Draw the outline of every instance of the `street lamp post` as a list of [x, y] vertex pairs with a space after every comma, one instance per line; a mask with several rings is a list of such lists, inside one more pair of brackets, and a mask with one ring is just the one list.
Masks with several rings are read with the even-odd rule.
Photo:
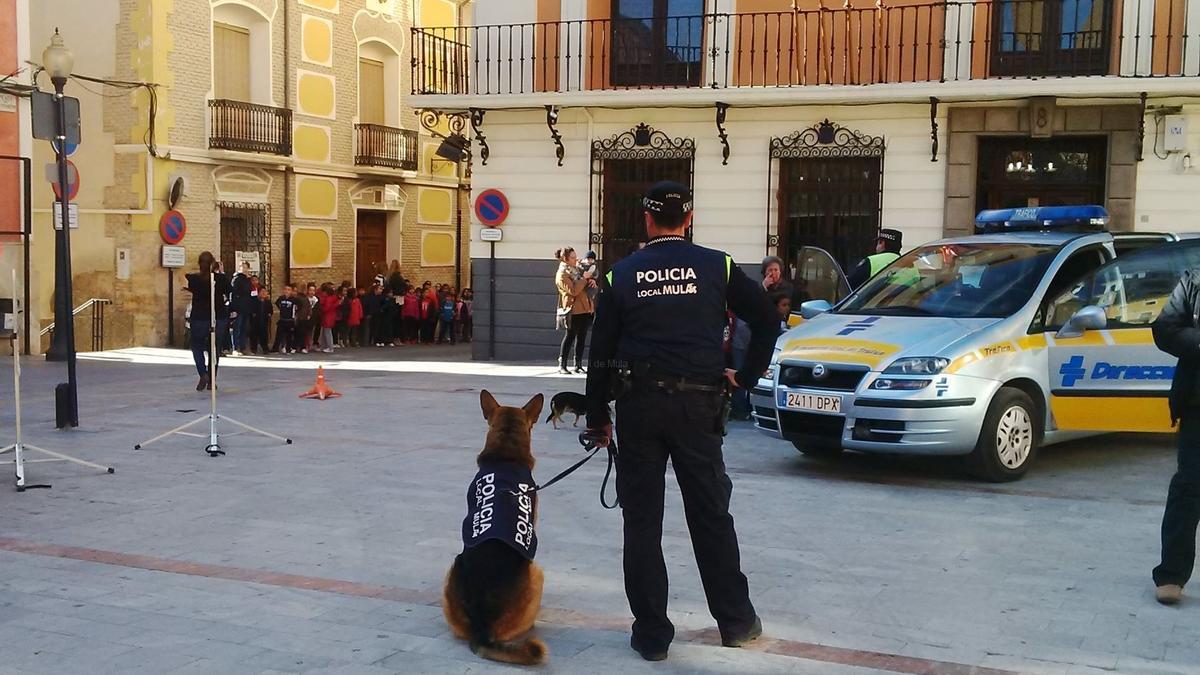
[[67, 164], [67, 120], [63, 89], [71, 74], [74, 63], [73, 54], [65, 46], [57, 28], [50, 44], [43, 52], [42, 65], [51, 78], [55, 91], [57, 125], [56, 132], [57, 143], [56, 153], [61, 214], [61, 229], [57, 232], [55, 251], [55, 276], [56, 284], [54, 340], [47, 355], [47, 360], [67, 360], [68, 382], [64, 393], [60, 384], [56, 391], [58, 410], [66, 412], [66, 420], [59, 419], [59, 426], [78, 426], [78, 406], [76, 368], [76, 350], [74, 332], [72, 279], [70, 241], [70, 188]]

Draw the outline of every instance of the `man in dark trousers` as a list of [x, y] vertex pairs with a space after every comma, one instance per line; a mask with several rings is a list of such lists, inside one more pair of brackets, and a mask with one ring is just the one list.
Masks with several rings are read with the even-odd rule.
[[1172, 422], [1179, 422], [1177, 471], [1171, 481], [1161, 528], [1162, 552], [1161, 562], [1153, 571], [1157, 602], [1170, 605], [1178, 603], [1194, 568], [1197, 527], [1200, 522], [1200, 276], [1194, 271], [1185, 274], [1172, 293], [1158, 318], [1151, 324], [1156, 347], [1179, 358], [1172, 383], [1169, 399]]
[[892, 229], [881, 229], [877, 240], [875, 253], [863, 259], [850, 273], [847, 277], [848, 284], [851, 290], [857, 289], [893, 262], [899, 258], [902, 245], [902, 232]]
[[[725, 386], [750, 388], [768, 366], [780, 324], [762, 286], [748, 278], [727, 254], [688, 243], [684, 235], [691, 224], [692, 197], [687, 186], [666, 181], [653, 186], [643, 201], [648, 245], [615, 264], [600, 283], [587, 385], [589, 431], [605, 446], [613, 436], [607, 403], [615, 396], [620, 445], [617, 466], [617, 487], [624, 519], [624, 571], [626, 592], [634, 618], [631, 645], [645, 660], [665, 660], [675, 630], [667, 615], [668, 579], [661, 545], [666, 463], [670, 458], [683, 496], [686, 517], [705, 593], [725, 646], [740, 647], [761, 635], [762, 625], [749, 598], [747, 579], [741, 569], [735, 525], [728, 509], [732, 486], [722, 458]], [[750, 326], [751, 340], [740, 371], [726, 370], [722, 348], [727, 307]]]

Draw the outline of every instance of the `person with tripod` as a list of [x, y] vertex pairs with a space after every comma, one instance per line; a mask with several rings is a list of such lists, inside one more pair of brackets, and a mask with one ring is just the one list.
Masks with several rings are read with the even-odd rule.
[[199, 255], [197, 272], [186, 275], [186, 290], [192, 294], [191, 314], [189, 320], [190, 346], [199, 378], [196, 391], [211, 389], [211, 372], [217, 368], [218, 353], [211, 354], [206, 365], [206, 355], [209, 351], [209, 339], [213, 310], [212, 289], [216, 291], [216, 330], [218, 334], [228, 331], [229, 308], [222, 299], [230, 292], [230, 284], [227, 277], [220, 269], [220, 264], [208, 250]]

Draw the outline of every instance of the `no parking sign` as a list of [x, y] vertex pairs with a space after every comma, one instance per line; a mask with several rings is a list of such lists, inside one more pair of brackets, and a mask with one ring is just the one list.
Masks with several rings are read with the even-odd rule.
[[488, 189], [479, 194], [475, 202], [475, 214], [479, 221], [487, 227], [497, 227], [503, 223], [509, 214], [509, 204], [507, 198], [499, 189]]
[[182, 213], [176, 210], [169, 210], [160, 219], [160, 235], [165, 244], [173, 246], [179, 244], [187, 233], [186, 220]]

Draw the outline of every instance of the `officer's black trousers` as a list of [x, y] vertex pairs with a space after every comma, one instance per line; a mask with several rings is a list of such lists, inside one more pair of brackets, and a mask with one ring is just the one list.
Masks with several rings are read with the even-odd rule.
[[723, 636], [740, 636], [750, 629], [756, 613], [749, 599], [747, 579], [740, 569], [740, 558], [734, 522], [728, 510], [732, 485], [724, 466], [721, 449], [722, 436], [716, 425], [721, 403], [717, 394], [689, 392], [674, 393], [634, 390], [617, 401], [617, 431], [619, 450], [616, 481], [624, 519], [624, 570], [626, 591], [634, 618], [633, 633], [645, 644], [665, 647], [674, 637], [674, 627], [667, 617], [668, 579], [661, 545], [666, 463], [670, 457], [682, 495], [686, 519], [709, 608]]
[[1200, 411], [1188, 410], [1180, 422], [1177, 472], [1171, 480], [1161, 529], [1162, 547], [1161, 564], [1152, 571], [1156, 585], [1176, 584], [1182, 586], [1186, 584], [1192, 574], [1195, 560], [1197, 528], [1200, 523]]

